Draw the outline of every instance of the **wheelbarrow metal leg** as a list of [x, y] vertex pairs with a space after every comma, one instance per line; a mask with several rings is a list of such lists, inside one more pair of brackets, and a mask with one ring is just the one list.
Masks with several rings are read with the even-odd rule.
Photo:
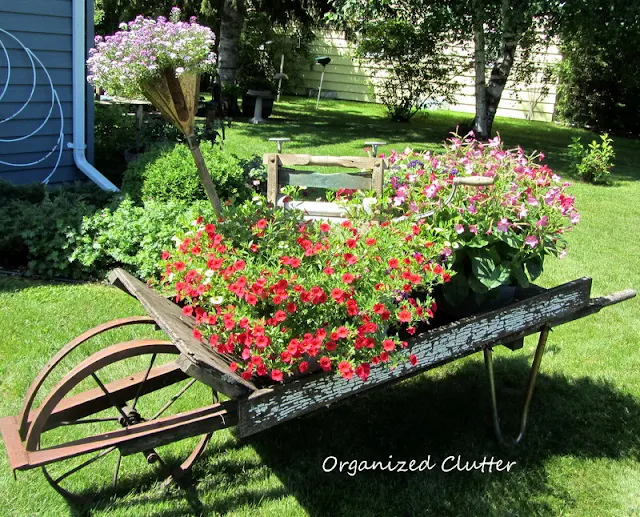
[[492, 414], [494, 430], [498, 441], [502, 446], [512, 447], [518, 445], [524, 437], [527, 424], [529, 410], [536, 382], [550, 327], [544, 326], [541, 330], [537, 347], [535, 353], [530, 372], [521, 416], [519, 433], [514, 440], [505, 438], [501, 428], [497, 402], [494, 370], [493, 367], [493, 353], [491, 348], [487, 348], [483, 349], [486, 369], [488, 374], [492, 408]]

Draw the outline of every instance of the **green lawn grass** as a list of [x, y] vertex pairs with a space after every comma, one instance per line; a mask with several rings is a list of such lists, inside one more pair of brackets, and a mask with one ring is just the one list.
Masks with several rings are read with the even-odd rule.
[[[177, 516], [181, 515], [330, 516], [627, 516], [640, 515], [640, 302], [635, 299], [585, 319], [556, 328], [550, 336], [530, 416], [530, 426], [524, 443], [517, 451], [501, 451], [492, 435], [487, 381], [480, 355], [472, 356], [401, 383], [293, 421], [239, 442], [227, 431], [216, 433], [206, 454], [195, 467], [188, 490], [162, 489], [140, 476], [145, 485], [114, 500], [97, 497], [89, 507], [69, 505], [50, 488], [39, 471], [19, 473], [15, 483], [4, 454], [0, 454], [0, 515]], [[136, 301], [114, 288], [95, 284], [73, 285], [40, 283], [19, 279], [0, 279], [0, 415], [16, 414], [29, 383], [51, 355], [65, 343], [85, 330], [111, 318], [144, 313]], [[593, 295], [601, 295], [625, 288], [640, 288], [640, 170], [637, 164], [640, 142], [616, 138], [617, 161], [614, 186], [603, 187], [577, 183], [572, 188], [584, 218], [569, 238], [569, 255], [563, 260], [548, 260], [540, 283], [548, 287], [582, 276], [594, 277]], [[409, 124], [386, 122], [383, 107], [325, 100], [316, 112], [312, 100], [286, 98], [264, 126], [235, 121], [224, 144], [241, 157], [275, 150], [269, 136], [288, 136], [294, 139], [284, 150], [320, 154], [361, 155], [364, 139], [382, 139], [391, 143], [382, 152], [411, 145], [417, 148], [436, 148], [457, 122], [467, 120], [469, 115], [440, 112], [418, 117]], [[517, 462], [510, 473], [443, 472], [438, 469], [421, 473], [364, 472], [354, 475], [322, 472], [322, 461], [329, 455], [344, 460], [385, 460], [389, 457], [422, 460], [429, 456], [437, 463], [452, 455], [471, 461], [489, 456]], [[509, 144], [542, 150], [560, 175], [568, 175], [566, 148], [575, 134], [591, 139], [591, 134], [549, 124], [498, 119], [495, 127]], [[513, 430], [535, 342], [530, 337], [521, 351], [498, 350], [496, 368], [499, 401], [505, 426]], [[84, 353], [114, 342], [147, 336], [149, 328], [131, 327], [97, 339]], [[68, 367], [82, 359], [81, 351], [64, 364]], [[114, 469], [112, 464], [101, 467], [107, 475]]]

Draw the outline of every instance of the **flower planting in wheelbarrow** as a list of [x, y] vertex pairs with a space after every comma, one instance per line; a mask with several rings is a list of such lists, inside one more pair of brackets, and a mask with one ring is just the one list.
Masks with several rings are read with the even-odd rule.
[[[525, 287], [541, 273], [544, 256], [563, 254], [566, 245], [563, 236], [579, 218], [572, 197], [565, 192], [568, 185], [540, 162], [541, 155], [526, 156], [521, 149], [505, 151], [497, 138], [484, 145], [469, 137], [449, 139], [443, 153], [392, 152], [388, 187], [374, 210], [375, 220], [361, 210], [341, 224], [304, 220], [302, 211], [276, 210], [260, 201], [233, 210], [228, 218], [215, 224], [197, 220], [195, 228], [176, 238], [176, 249], [164, 251], [161, 287], [170, 292], [183, 307], [184, 314], [196, 317], [194, 335], [221, 353], [234, 357], [229, 367], [247, 379], [279, 381], [315, 367], [366, 380], [372, 365], [381, 364], [391, 367], [403, 361], [415, 361], [401, 335], [413, 335], [418, 325], [427, 326], [439, 306], [433, 298], [440, 292], [444, 303], [459, 304], [472, 293], [490, 297], [500, 285], [517, 284]], [[455, 177], [486, 176], [494, 180], [491, 186], [452, 188]]]

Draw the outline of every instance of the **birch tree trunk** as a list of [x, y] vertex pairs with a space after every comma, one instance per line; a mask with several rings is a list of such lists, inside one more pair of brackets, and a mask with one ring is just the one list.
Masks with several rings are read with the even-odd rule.
[[244, 9], [243, 0], [224, 0], [223, 9], [221, 19], [218, 49], [218, 70], [222, 86], [235, 84], [239, 65], [239, 50], [241, 34], [244, 20]]
[[486, 88], [486, 107], [487, 129], [486, 137], [490, 137], [493, 124], [500, 100], [510, 73], [513, 67], [517, 46], [527, 27], [527, 21], [521, 6], [516, 6], [517, 0], [503, 0], [501, 10], [502, 25], [500, 50], [498, 58], [491, 72], [490, 78]]
[[477, 138], [483, 140], [489, 138], [489, 131], [487, 111], [486, 70], [485, 37], [483, 19], [480, 2], [475, 0], [473, 3], [473, 23], [474, 45], [475, 92], [475, 107], [476, 113], [473, 125], [473, 130]]

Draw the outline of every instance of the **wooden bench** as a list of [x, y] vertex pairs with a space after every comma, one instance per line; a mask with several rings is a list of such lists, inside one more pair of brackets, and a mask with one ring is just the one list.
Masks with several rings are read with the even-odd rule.
[[[372, 191], [378, 196], [382, 195], [384, 179], [384, 172], [387, 167], [386, 161], [380, 158], [366, 157], [336, 156], [314, 156], [307, 154], [276, 154], [264, 154], [263, 161], [267, 166], [267, 200], [275, 206], [279, 206], [288, 209], [296, 209], [304, 211], [307, 219], [341, 219], [345, 214], [345, 208], [336, 203], [311, 201], [285, 201], [286, 197], [280, 193], [280, 187], [289, 185], [311, 187], [326, 189], [350, 189]], [[341, 167], [349, 169], [358, 169], [357, 173], [323, 173], [306, 170], [299, 170], [291, 168], [297, 166]]]

